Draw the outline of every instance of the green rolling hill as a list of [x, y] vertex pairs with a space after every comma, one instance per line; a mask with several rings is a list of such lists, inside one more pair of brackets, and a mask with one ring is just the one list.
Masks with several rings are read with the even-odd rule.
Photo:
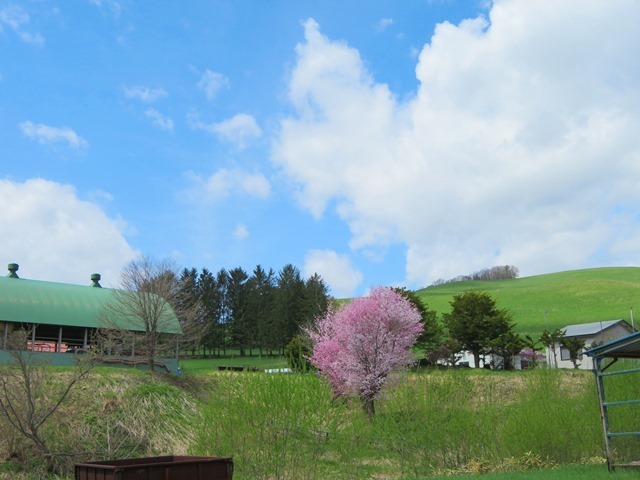
[[550, 330], [568, 325], [618, 319], [622, 318], [631, 323], [631, 307], [637, 320], [636, 325], [640, 330], [640, 267], [608, 267], [562, 272], [514, 279], [491, 281], [475, 281], [459, 282], [425, 288], [416, 292], [429, 307], [440, 314], [450, 311], [449, 303], [453, 296], [469, 290], [477, 290], [489, 292], [496, 301], [499, 308], [506, 308], [512, 315], [516, 325], [516, 332], [537, 337], [545, 328]]

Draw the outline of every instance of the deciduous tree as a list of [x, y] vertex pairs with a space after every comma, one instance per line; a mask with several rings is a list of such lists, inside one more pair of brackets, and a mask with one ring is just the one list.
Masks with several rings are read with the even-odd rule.
[[8, 335], [7, 350], [11, 360], [8, 364], [0, 366], [0, 415], [13, 431], [28, 441], [29, 446], [21, 452], [15, 452], [21, 461], [27, 462], [37, 459], [41, 461], [49, 472], [61, 473], [62, 465], [58, 463], [63, 454], [52, 450], [49, 441], [43, 433], [44, 426], [52, 419], [63, 403], [67, 402], [74, 387], [88, 375], [95, 363], [96, 358], [88, 354], [81, 360], [77, 356], [74, 369], [65, 378], [53, 376], [47, 368], [43, 357], [32, 351], [25, 349], [30, 332], [25, 330], [18, 330]]
[[539, 352], [540, 346], [540, 339], [536, 340], [527, 334], [523, 337], [524, 347], [521, 353], [521, 358], [529, 363], [529, 368], [536, 368], [539, 360], [544, 359], [544, 355]]
[[566, 337], [561, 340], [561, 345], [568, 350], [571, 362], [572, 362], [576, 370], [579, 366], [579, 362], [580, 354], [585, 346], [585, 340], [577, 337]]
[[[144, 356], [150, 371], [155, 369], [156, 358], [160, 355], [176, 348], [176, 334], [180, 334], [181, 330], [178, 313], [173, 308], [178, 309], [180, 292], [177, 266], [170, 260], [155, 260], [149, 257], [141, 256], [128, 264], [122, 271], [119, 289], [113, 289], [113, 300], [108, 302], [103, 313], [102, 324], [107, 333], [117, 332], [119, 341], [124, 341], [127, 347]], [[190, 313], [180, 312], [186, 316]]]
[[545, 329], [541, 335], [540, 340], [544, 346], [548, 349], [552, 351], [553, 357], [553, 363], [556, 369], [558, 368], [557, 353], [557, 349], [562, 343], [564, 337], [564, 333], [561, 329], [557, 328], [551, 332]]
[[400, 370], [411, 362], [413, 358], [411, 349], [423, 329], [420, 314], [414, 306], [399, 293], [390, 288], [374, 288], [369, 296], [355, 299], [335, 309], [331, 309], [323, 316], [318, 318], [313, 328], [305, 329], [313, 343], [313, 353], [310, 360], [330, 382], [336, 395], [358, 395], [366, 414], [371, 418], [375, 413], [374, 401], [378, 398], [393, 372]]

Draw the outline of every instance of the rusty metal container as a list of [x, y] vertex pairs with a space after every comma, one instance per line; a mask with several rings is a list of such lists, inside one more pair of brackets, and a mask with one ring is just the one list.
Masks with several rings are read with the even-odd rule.
[[75, 480], [232, 480], [233, 470], [233, 458], [223, 457], [164, 456], [156, 457], [80, 463], [75, 465]]

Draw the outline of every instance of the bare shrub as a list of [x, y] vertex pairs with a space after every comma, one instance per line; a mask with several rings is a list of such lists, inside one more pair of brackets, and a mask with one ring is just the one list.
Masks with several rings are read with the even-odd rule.
[[65, 470], [64, 461], [72, 452], [54, 451], [44, 429], [52, 420], [63, 404], [68, 401], [72, 390], [78, 383], [87, 376], [95, 363], [91, 356], [81, 361], [77, 356], [75, 367], [62, 381], [58, 375], [54, 378], [40, 355], [32, 351], [24, 350], [29, 334], [27, 330], [18, 330], [9, 335], [7, 343], [7, 350], [11, 357], [11, 363], [0, 366], [0, 417], [5, 447], [11, 460], [35, 468], [35, 464], [42, 465], [47, 472], [59, 473]]

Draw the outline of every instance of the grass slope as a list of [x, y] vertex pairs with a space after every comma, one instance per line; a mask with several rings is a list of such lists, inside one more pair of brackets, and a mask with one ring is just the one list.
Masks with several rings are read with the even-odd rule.
[[450, 302], [453, 296], [469, 290], [477, 290], [489, 292], [496, 301], [499, 308], [506, 308], [513, 315], [517, 332], [538, 336], [545, 328], [550, 330], [568, 325], [618, 319], [622, 318], [630, 322], [630, 307], [634, 307], [640, 318], [640, 267], [607, 267], [572, 271], [506, 280], [461, 282], [429, 287], [416, 292], [428, 306], [440, 314], [450, 311]]

